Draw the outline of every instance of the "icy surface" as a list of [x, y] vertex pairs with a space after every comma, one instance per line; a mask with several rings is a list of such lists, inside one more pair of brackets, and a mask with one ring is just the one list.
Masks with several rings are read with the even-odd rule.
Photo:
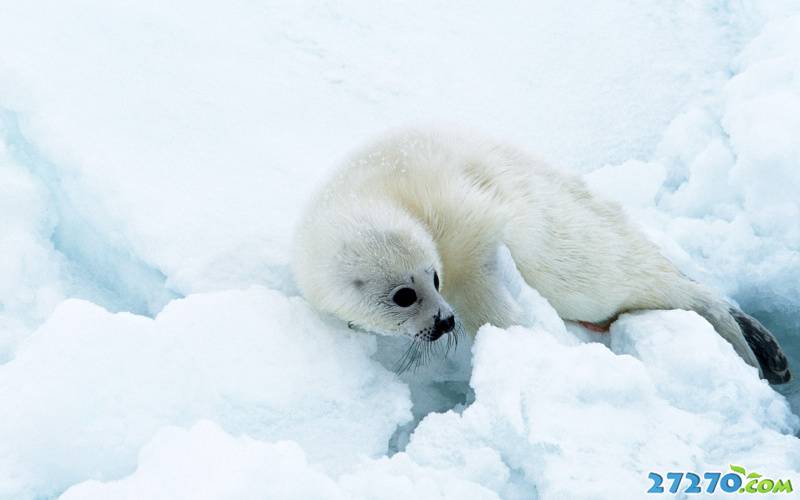
[[134, 468], [138, 451], [162, 425], [189, 425], [199, 419], [213, 419], [230, 432], [265, 440], [291, 439], [303, 446], [309, 456], [335, 470], [353, 457], [382, 455], [395, 428], [411, 418], [408, 389], [369, 357], [374, 350], [374, 337], [354, 334], [342, 325], [325, 324], [300, 298], [288, 298], [272, 290], [258, 289], [201, 294], [170, 303], [155, 320], [126, 313], [112, 314], [90, 303], [73, 299], [63, 302], [50, 317], [18, 350], [14, 359], [0, 367], [0, 397], [4, 402], [4, 417], [0, 432], [0, 497], [14, 498], [52, 495], [85, 478], [116, 478]]
[[68, 2], [0, 2], [0, 498], [310, 498], [632, 498], [645, 495], [649, 470], [720, 470], [737, 461], [771, 476], [800, 478], [798, 420], [800, 384], [771, 389], [699, 317], [683, 311], [626, 315], [603, 337], [562, 322], [536, 292], [526, 287], [500, 249], [508, 290], [529, 313], [523, 325], [504, 331], [488, 326], [439, 363], [399, 377], [390, 371], [404, 343], [359, 332], [313, 312], [297, 294], [287, 267], [291, 230], [306, 197], [348, 150], [390, 127], [412, 124], [473, 127], [579, 171], [597, 192], [619, 202], [686, 274], [720, 289], [775, 332], [800, 373], [800, 50], [800, 5], [796, 1], [590, 2], [579, 8], [565, 2], [284, 2]]
[[[138, 469], [122, 481], [102, 483], [91, 481], [72, 487], [62, 498], [186, 498], [235, 498], [243, 493], [294, 498], [295, 490], [338, 498], [530, 498], [537, 494], [544, 498], [616, 498], [643, 495], [643, 474], [650, 470], [726, 470], [730, 461], [780, 476], [795, 474], [800, 460], [800, 441], [790, 434], [800, 428], [798, 418], [789, 412], [787, 402], [765, 384], [699, 316], [682, 310], [628, 315], [615, 324], [610, 334], [612, 351], [597, 343], [578, 344], [562, 340], [540, 328], [513, 327], [505, 331], [489, 326], [482, 329], [474, 346], [474, 366], [470, 382], [476, 398], [463, 412], [431, 413], [420, 422], [405, 450], [388, 458], [356, 460], [342, 448], [336, 473], [322, 463], [310, 463], [300, 447], [290, 442], [266, 443], [230, 436], [211, 423], [196, 424], [190, 431], [171, 429], [159, 433], [140, 453]], [[544, 303], [535, 310], [545, 316], [551, 312]], [[204, 470], [213, 471], [197, 480], [188, 479]], [[351, 469], [341, 472], [344, 463]]]

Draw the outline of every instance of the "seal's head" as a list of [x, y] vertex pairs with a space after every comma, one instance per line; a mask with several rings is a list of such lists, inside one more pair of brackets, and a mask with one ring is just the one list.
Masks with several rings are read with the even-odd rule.
[[371, 229], [363, 230], [358, 238], [346, 242], [340, 250], [340, 257], [335, 275], [339, 282], [338, 293], [329, 299], [335, 313], [352, 324], [365, 329], [391, 335], [405, 335], [416, 340], [433, 341], [454, 329], [455, 321], [453, 310], [439, 292], [442, 285], [441, 265], [433, 244], [428, 245], [425, 238], [408, 231]]
[[417, 341], [434, 341], [455, 329], [454, 311], [439, 291], [444, 284], [441, 262], [432, 239], [425, 229], [403, 211], [372, 207], [369, 211], [359, 210], [359, 217], [344, 219], [335, 227], [316, 227], [317, 231], [297, 247], [307, 252], [296, 259], [295, 274], [305, 296], [318, 308], [333, 313], [353, 326], [383, 334], [405, 336]]

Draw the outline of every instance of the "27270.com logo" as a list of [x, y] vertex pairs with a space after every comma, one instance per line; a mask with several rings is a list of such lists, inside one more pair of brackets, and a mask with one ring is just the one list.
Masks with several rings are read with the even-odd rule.
[[[775, 480], [767, 478], [756, 472], [747, 473], [742, 466], [730, 465], [731, 472], [726, 473], [718, 472], [706, 472], [701, 476], [692, 472], [666, 472], [666, 481], [669, 487], [666, 491], [670, 493], [678, 493], [681, 483], [686, 483], [683, 492], [688, 494], [705, 492], [706, 493], [714, 493], [719, 488], [722, 492], [729, 493], [789, 493], [793, 491], [790, 479], [782, 480]], [[648, 477], [653, 483], [646, 493], [665, 493], [665, 479], [660, 473], [650, 472]]]

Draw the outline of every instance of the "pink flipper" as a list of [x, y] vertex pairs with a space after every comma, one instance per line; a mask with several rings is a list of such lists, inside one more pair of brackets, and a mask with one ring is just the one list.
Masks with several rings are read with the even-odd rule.
[[610, 325], [610, 322], [602, 324], [593, 323], [584, 321], [577, 321], [577, 323], [587, 329], [597, 333], [608, 333]]

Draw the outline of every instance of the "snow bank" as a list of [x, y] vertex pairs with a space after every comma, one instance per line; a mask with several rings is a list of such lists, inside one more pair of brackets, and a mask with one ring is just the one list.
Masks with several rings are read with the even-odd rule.
[[382, 455], [395, 428], [410, 418], [408, 389], [368, 356], [375, 350], [373, 339], [321, 321], [304, 302], [262, 288], [196, 296], [170, 303], [155, 320], [126, 313], [111, 314], [87, 302], [72, 300], [62, 303], [46, 323], [21, 345], [13, 360], [0, 367], [0, 395], [5, 409], [0, 434], [0, 498], [27, 498], [57, 494], [71, 484], [89, 478], [116, 478], [131, 471], [138, 451], [164, 425], [189, 425], [201, 418], [212, 419], [231, 432], [266, 440], [291, 439], [300, 443], [311, 457], [335, 470], [358, 457]]
[[[140, 453], [137, 471], [122, 480], [103, 483], [94, 480], [73, 487], [61, 497], [68, 500], [103, 498], [230, 498], [266, 495], [271, 498], [294, 498], [304, 494], [327, 498], [530, 498], [645, 498], [648, 471], [723, 471], [733, 462], [780, 477], [796, 475], [800, 461], [800, 441], [790, 434], [800, 429], [800, 420], [790, 412], [786, 400], [775, 392], [697, 314], [681, 311], [626, 314], [610, 331], [612, 351], [600, 344], [569, 342], [538, 327], [502, 329], [483, 327], [474, 346], [474, 368], [470, 382], [476, 400], [462, 411], [427, 414], [413, 433], [406, 449], [388, 458], [348, 461], [346, 452], [340, 457], [348, 466], [334, 468], [309, 458], [295, 442], [268, 443], [229, 435], [212, 423], [200, 423], [187, 430], [171, 428], [160, 432]], [[536, 314], [546, 315], [553, 311], [546, 304], [536, 307]]]
[[309, 465], [302, 449], [293, 442], [266, 443], [246, 437], [233, 437], [211, 422], [203, 421], [186, 430], [172, 427], [160, 431], [151, 442], [142, 449], [136, 474], [122, 480], [106, 484], [91, 481], [72, 488], [59, 498], [64, 500], [75, 499], [167, 499], [189, 498], [198, 500], [205, 499], [279, 498], [284, 499], [347, 499], [332, 480]]
[[321, 318], [300, 299], [262, 288], [194, 295], [171, 303], [154, 319], [123, 313], [112, 314], [86, 301], [64, 301], [45, 324], [22, 343], [14, 359], [0, 367], [0, 396], [8, 408], [0, 432], [0, 499], [50, 497], [63, 492], [64, 499], [121, 498], [309, 498], [580, 498], [644, 496], [649, 471], [684, 470], [723, 470], [732, 462], [783, 477], [798, 473], [800, 461], [799, 421], [785, 399], [770, 388], [697, 314], [681, 311], [651, 312], [623, 316], [604, 337], [567, 328], [547, 302], [524, 284], [505, 250], [498, 255], [509, 294], [528, 310], [527, 327], [482, 328], [472, 348], [472, 363], [463, 345], [449, 358], [400, 380], [388, 369], [401, 353], [402, 343], [347, 329], [341, 322]]
[[197, 424], [188, 430], [173, 428], [162, 430], [141, 452], [137, 472], [128, 478], [110, 483], [88, 482], [75, 486], [61, 496], [61, 500], [118, 499], [173, 499], [177, 498], [208, 499], [272, 498], [289, 499], [410, 498], [430, 499], [461, 498], [488, 499], [497, 498], [492, 492], [472, 483], [451, 477], [442, 472], [424, 469], [408, 460], [382, 460], [369, 464], [360, 472], [342, 477], [338, 482], [308, 463], [302, 448], [292, 442], [267, 443], [244, 437], [236, 438], [226, 433], [213, 423], [205, 421]]
[[475, 402], [461, 414], [433, 415], [419, 425], [406, 452], [424, 465], [479, 479], [505, 496], [529, 497], [532, 490], [544, 498], [628, 498], [644, 496], [647, 472], [670, 470], [723, 470], [731, 459], [795, 474], [800, 456], [800, 441], [786, 433], [798, 430], [798, 419], [790, 413], [787, 402], [756, 377], [755, 371], [736, 358], [730, 346], [721, 340], [705, 322], [692, 313], [674, 311], [649, 313], [623, 318], [611, 331], [612, 352], [599, 344], [565, 345], [541, 330], [484, 328], [476, 341], [472, 384], [476, 394]]

